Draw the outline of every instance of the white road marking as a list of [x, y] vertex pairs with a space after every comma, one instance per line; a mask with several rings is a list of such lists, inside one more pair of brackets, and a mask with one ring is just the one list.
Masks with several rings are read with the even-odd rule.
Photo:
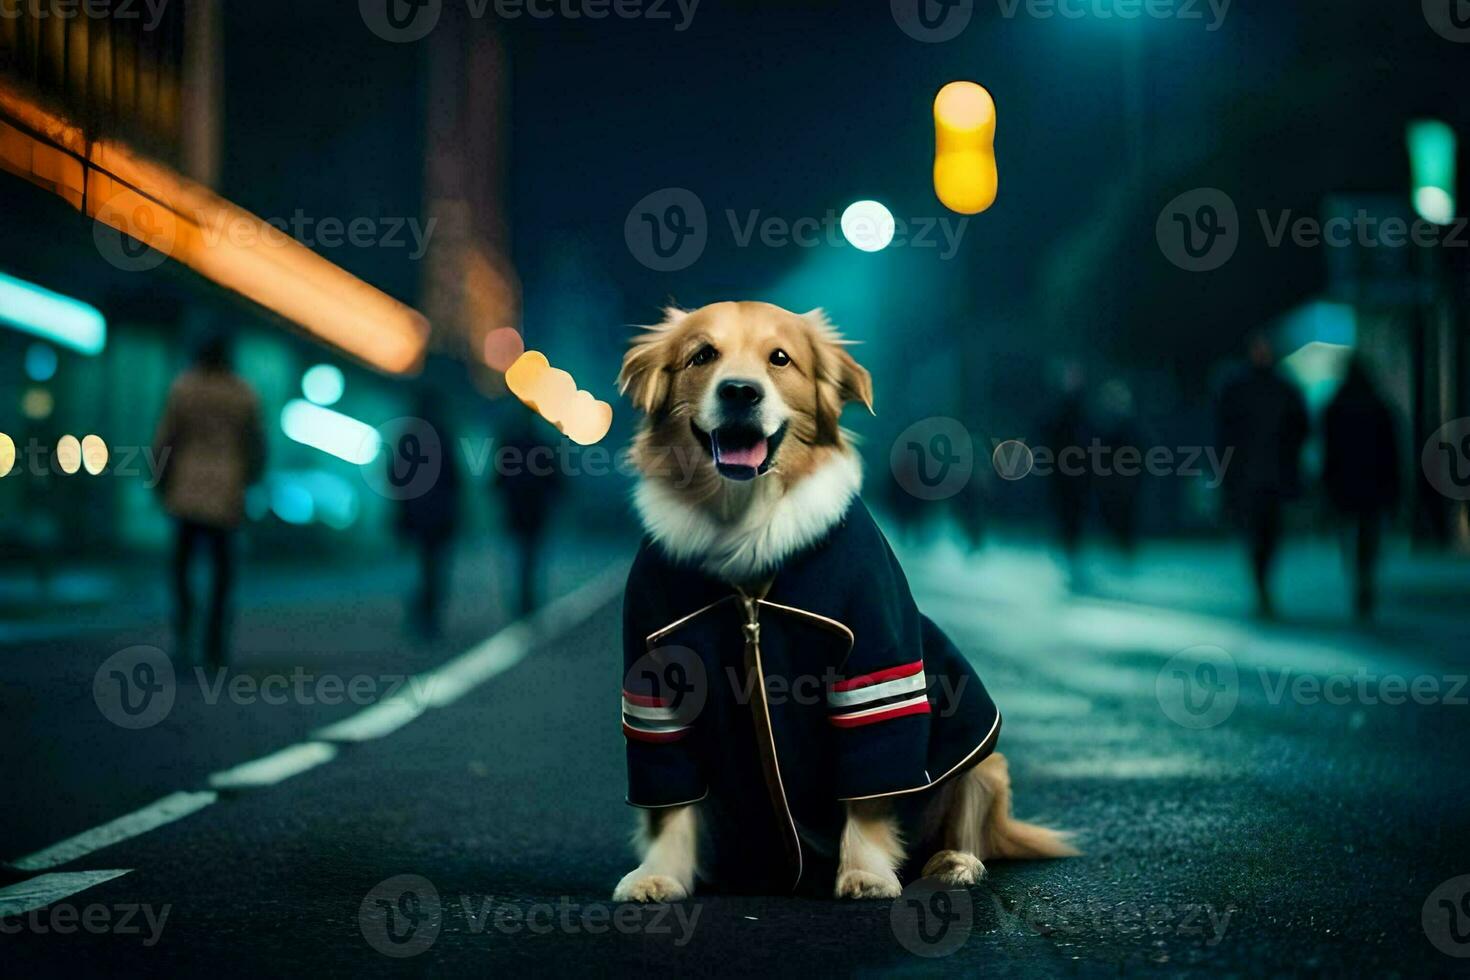
[[414, 689], [424, 692], [431, 707], [443, 707], [454, 702], [475, 687], [519, 663], [531, 649], [579, 624], [617, 594], [626, 578], [626, 569], [619, 564], [573, 592], [550, 603], [525, 620], [515, 623], [458, 657], [415, 679]]
[[369, 706], [339, 721], [312, 732], [313, 738], [331, 742], [361, 742], [380, 738], [392, 733], [415, 719], [427, 709], [428, 704], [415, 698], [392, 698]]
[[187, 816], [215, 802], [219, 795], [212, 791], [174, 793], [138, 810], [12, 862], [10, 866], [23, 871], [38, 871], [64, 864], [103, 848], [137, 836]]
[[444, 707], [456, 701], [475, 687], [513, 667], [522, 660], [530, 648], [533, 632], [529, 623], [523, 621], [511, 625], [470, 650], [443, 665], [428, 675], [430, 683], [427, 688], [429, 704], [434, 707]]
[[21, 915], [57, 902], [94, 886], [130, 873], [130, 869], [48, 873], [0, 889], [0, 919]]
[[583, 621], [618, 593], [626, 576], [626, 568], [619, 564], [525, 619], [510, 624], [486, 640], [438, 668], [413, 677], [402, 695], [376, 704], [314, 733], [315, 741], [294, 745], [265, 757], [210, 775], [211, 790], [174, 793], [141, 809], [9, 863], [9, 867], [22, 871], [38, 871], [60, 865], [187, 816], [217, 801], [219, 789], [239, 789], [270, 785], [330, 761], [339, 752], [334, 742], [354, 742], [383, 737], [423, 714], [430, 707], [443, 707], [520, 662], [534, 646], [552, 640]]
[[333, 760], [339, 751], [337, 746], [323, 742], [307, 742], [294, 745], [268, 755], [213, 774], [209, 778], [210, 787], [217, 790], [234, 790], [256, 788], [272, 785]]

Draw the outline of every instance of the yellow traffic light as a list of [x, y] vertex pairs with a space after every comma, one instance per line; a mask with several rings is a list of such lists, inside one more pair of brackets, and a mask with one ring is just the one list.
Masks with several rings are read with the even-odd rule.
[[934, 101], [936, 145], [933, 179], [936, 195], [946, 207], [963, 214], [977, 214], [987, 209], [995, 202], [998, 186], [998, 171], [994, 148], [996, 113], [994, 101], [986, 89], [973, 82], [955, 80], [941, 88]]

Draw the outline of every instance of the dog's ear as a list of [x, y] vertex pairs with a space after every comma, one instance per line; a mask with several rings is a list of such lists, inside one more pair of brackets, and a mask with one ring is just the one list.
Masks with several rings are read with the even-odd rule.
[[668, 356], [668, 344], [673, 330], [688, 313], [673, 307], [665, 309], [665, 320], [632, 339], [631, 347], [624, 356], [617, 382], [619, 393], [627, 395], [638, 410], [649, 415], [657, 415], [665, 407], [671, 388], [671, 377]]
[[810, 328], [815, 354], [815, 380], [817, 391], [817, 435], [820, 442], [836, 442], [839, 434], [839, 420], [843, 406], [850, 401], [860, 402], [873, 413], [873, 391], [870, 373], [845, 350], [847, 343], [832, 325], [821, 308], [802, 315]]

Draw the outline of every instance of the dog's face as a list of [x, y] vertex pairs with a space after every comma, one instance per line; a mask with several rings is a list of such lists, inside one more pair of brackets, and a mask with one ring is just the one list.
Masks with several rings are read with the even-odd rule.
[[774, 472], [795, 479], [812, 468], [825, 450], [843, 447], [838, 418], [844, 403], [853, 399], [873, 407], [870, 374], [851, 357], [821, 311], [800, 315], [766, 303], [726, 302], [687, 312], [670, 310], [664, 322], [638, 338], [624, 359], [618, 385], [647, 416], [633, 454], [644, 474], [653, 476], [654, 450], [694, 449], [712, 473], [725, 480], [746, 481]]

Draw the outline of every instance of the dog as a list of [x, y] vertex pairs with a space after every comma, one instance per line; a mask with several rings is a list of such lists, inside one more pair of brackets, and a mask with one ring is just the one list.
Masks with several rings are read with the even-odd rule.
[[[625, 591], [623, 725], [628, 750], [629, 802], [642, 810], [635, 842], [641, 861], [614, 888], [614, 901], [669, 902], [689, 897], [699, 881], [723, 889], [813, 889], [847, 899], [898, 897], [906, 870], [959, 887], [978, 882], [993, 858], [1059, 858], [1077, 853], [1065, 833], [1013, 819], [1007, 762], [994, 749], [1001, 718], [973, 670], [938, 627], [917, 611], [896, 559], [860, 500], [861, 466], [839, 416], [848, 402], [874, 409], [871, 377], [821, 310], [798, 314], [764, 302], [721, 302], [691, 311], [668, 308], [662, 321], [634, 338], [622, 364], [617, 387], [643, 415], [629, 453], [639, 476], [633, 500], [646, 534]], [[798, 683], [820, 671], [820, 696], [797, 698]], [[958, 696], [943, 706], [936, 681]]]

